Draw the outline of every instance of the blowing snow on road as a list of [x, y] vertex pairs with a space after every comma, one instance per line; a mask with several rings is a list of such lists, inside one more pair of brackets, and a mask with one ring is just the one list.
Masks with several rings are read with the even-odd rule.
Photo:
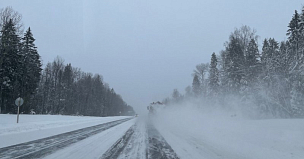
[[[179, 111], [171, 111], [171, 113], [152, 115], [148, 117], [113, 117], [109, 118], [89, 117], [46, 116], [48, 120], [52, 120], [57, 121], [51, 123], [40, 116], [32, 116], [22, 115], [23, 122], [18, 125], [12, 123], [8, 125], [1, 122], [0, 137], [1, 141], [0, 158], [42, 158], [53, 159], [57, 158], [72, 159], [91, 158], [110, 159], [114, 158], [127, 159], [168, 159], [189, 158], [200, 159], [204, 158], [209, 159], [262, 159], [267, 158], [286, 159], [290, 158], [297, 159], [302, 159], [303, 155], [304, 144], [300, 141], [304, 141], [303, 133], [304, 129], [302, 125], [303, 120], [282, 120], [240, 120], [236, 118], [214, 118], [215, 114], [212, 117], [200, 118], [203, 122], [199, 123], [195, 121], [197, 112], [191, 112], [192, 117], [188, 116], [189, 110], [182, 110], [183, 114]], [[38, 136], [26, 141], [22, 140], [19, 141], [18, 136], [23, 136], [30, 133], [33, 136]], [[8, 138], [12, 139], [13, 136], [17, 136], [16, 141], [4, 143]], [[46, 130], [51, 133], [47, 136], [38, 137]], [[0, 117], [9, 119], [13, 115], [3, 115]], [[68, 126], [71, 131], [61, 131]], [[27, 127], [35, 122], [36, 127]], [[79, 127], [83, 122], [90, 127], [85, 126]], [[284, 132], [279, 129], [283, 127], [287, 128]], [[43, 121], [37, 122], [34, 121], [40, 119]], [[180, 117], [175, 114], [180, 112]], [[8, 134], [7, 131], [14, 132]]]
[[166, 159], [304, 159], [304, 9], [303, 0], [145, 0], [40, 0], [0, 0], [0, 159]]

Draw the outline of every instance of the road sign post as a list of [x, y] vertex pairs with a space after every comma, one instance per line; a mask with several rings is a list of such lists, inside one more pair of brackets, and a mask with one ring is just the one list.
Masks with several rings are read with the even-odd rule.
[[18, 109], [17, 120], [17, 124], [19, 121], [19, 107], [18, 105]]
[[17, 118], [17, 123], [19, 123], [19, 114], [20, 106], [23, 104], [24, 100], [23, 99], [19, 97], [19, 99], [18, 97], [15, 101], [15, 105], [18, 107]]

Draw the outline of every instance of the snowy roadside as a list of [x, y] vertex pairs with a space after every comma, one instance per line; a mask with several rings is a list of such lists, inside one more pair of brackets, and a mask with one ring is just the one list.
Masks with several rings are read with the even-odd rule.
[[52, 115], [20, 115], [20, 123], [16, 124], [16, 115], [0, 114], [0, 148], [34, 140], [51, 136], [71, 131], [83, 128], [100, 124], [112, 121], [121, 119], [128, 118], [127, 116], [113, 117], [94, 117], [74, 116]]
[[267, 158], [286, 159], [303, 159], [304, 153], [304, 124], [303, 126], [304, 119], [279, 119], [257, 120], [247, 120], [228, 117], [228, 118], [218, 114], [202, 114], [196, 111], [181, 110], [181, 111], [166, 112], [166, 114], [160, 114], [154, 121], [156, 127], [170, 145], [181, 158], [216, 158], [220, 159], [224, 158], [243, 159], [263, 159]]

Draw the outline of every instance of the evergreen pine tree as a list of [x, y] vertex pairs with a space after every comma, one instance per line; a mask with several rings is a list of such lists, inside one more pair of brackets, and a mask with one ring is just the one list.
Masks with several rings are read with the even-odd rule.
[[300, 43], [299, 47], [303, 49], [304, 47], [304, 6], [302, 6], [302, 9], [300, 17], [299, 28], [300, 36], [299, 43]]
[[299, 60], [299, 54], [298, 52], [299, 48], [300, 32], [300, 16], [297, 11], [298, 10], [295, 10], [295, 14], [293, 15], [292, 19], [289, 24], [288, 27], [289, 29], [287, 30], [287, 34], [285, 34], [289, 36], [288, 39], [293, 45], [294, 53], [295, 51], [295, 56], [296, 60]]
[[72, 113], [74, 109], [74, 105], [73, 105], [71, 100], [73, 93], [72, 87], [73, 85], [74, 80], [73, 77], [73, 72], [71, 64], [67, 64], [64, 69], [63, 74], [62, 80], [63, 90], [63, 94], [62, 98], [63, 108], [64, 112], [62, 113], [66, 114], [66, 113], [70, 114]]
[[14, 100], [14, 98], [18, 97], [20, 94], [19, 89], [20, 91], [20, 81], [22, 74], [20, 71], [21, 69], [21, 64], [20, 66], [21, 61], [20, 46], [20, 39], [17, 34], [16, 29], [11, 19], [9, 22], [4, 25], [1, 31], [2, 37], [1, 35], [0, 68], [0, 76], [1, 104], [1, 109], [2, 113], [15, 112], [15, 106], [12, 104]]
[[303, 117], [304, 113], [303, 103], [304, 95], [303, 83], [304, 81], [303, 73], [301, 73], [303, 69], [304, 62], [303, 55], [303, 51], [300, 51], [303, 49], [304, 45], [303, 43], [304, 39], [304, 33], [303, 35], [304, 27], [304, 14], [302, 9], [302, 13], [303, 14], [299, 15], [296, 10], [295, 13], [292, 18], [292, 19], [289, 24], [289, 28], [287, 31], [288, 38], [292, 51], [291, 49], [291, 54], [294, 58], [295, 59], [291, 62], [289, 71], [290, 75], [290, 80], [292, 84], [292, 88], [290, 93], [291, 97], [291, 115], [295, 117]]
[[266, 65], [267, 60], [268, 56], [268, 52], [269, 46], [268, 40], [265, 38], [263, 42], [262, 50], [261, 61], [263, 65]]
[[227, 55], [226, 60], [228, 60], [228, 69], [227, 67], [228, 75], [228, 86], [232, 94], [233, 93], [239, 94], [239, 93], [241, 86], [241, 80], [243, 79], [244, 75], [244, 54], [243, 54], [241, 45], [239, 44], [239, 40], [236, 38], [232, 36], [230, 40], [230, 42], [227, 49]]
[[181, 101], [182, 96], [177, 89], [174, 89], [172, 94], [172, 98], [175, 103], [177, 103]]
[[251, 39], [248, 46], [246, 50], [246, 59], [245, 66], [247, 71], [245, 72], [246, 76], [246, 81], [249, 86], [250, 84], [251, 86], [252, 82], [256, 82], [258, 75], [260, 71], [259, 54], [258, 46], [257, 45], [254, 39]]
[[219, 88], [219, 72], [217, 66], [217, 58], [215, 54], [216, 53], [213, 53], [211, 59], [210, 67], [209, 72], [209, 85], [208, 83], [209, 89], [209, 95], [213, 96], [217, 94], [218, 94]]
[[[26, 99], [25, 100], [29, 101], [32, 95], [34, 95], [38, 86], [40, 80], [41, 74], [41, 70], [42, 63], [41, 65], [40, 57], [38, 53], [37, 48], [34, 44], [35, 40], [29, 27], [28, 29], [25, 33], [23, 38], [22, 39], [22, 52], [23, 56], [22, 63], [22, 73], [23, 75], [21, 85], [21, 96]], [[33, 105], [29, 102], [26, 103], [29, 104], [22, 107], [22, 111], [29, 112], [32, 107], [30, 106]]]
[[242, 101], [246, 103], [250, 106], [252, 102], [253, 103], [258, 103], [259, 94], [258, 93], [259, 86], [258, 85], [258, 78], [261, 72], [261, 65], [259, 60], [260, 58], [258, 47], [256, 41], [253, 39], [251, 39], [246, 49], [246, 54], [244, 66], [244, 76], [242, 81], [241, 90], [241, 97]]
[[192, 86], [192, 90], [195, 96], [198, 97], [201, 93], [201, 88], [199, 78], [195, 73], [193, 80]]

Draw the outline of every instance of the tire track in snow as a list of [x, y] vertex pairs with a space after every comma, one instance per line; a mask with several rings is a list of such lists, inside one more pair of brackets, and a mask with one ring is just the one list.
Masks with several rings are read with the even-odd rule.
[[96, 134], [122, 123], [134, 118], [127, 118], [97, 125], [77, 130], [57, 135], [45, 138], [32, 141], [15, 145], [7, 147], [1, 148], [0, 149], [0, 158], [6, 159], [17, 158], [40, 158], [72, 144]]
[[114, 158], [125, 159], [139, 159], [137, 158], [144, 159], [142, 158], [151, 159], [179, 159], [179, 158], [168, 143], [165, 140], [153, 125], [153, 124], [148, 121], [143, 121], [140, 123], [138, 122], [129, 129], [122, 138], [121, 138], [109, 149], [103, 155], [100, 159], [110, 159]]
[[[146, 149], [148, 141], [146, 127], [146, 120], [142, 118], [141, 119], [137, 119], [136, 123], [129, 130], [133, 131], [129, 138], [123, 142], [119, 142], [122, 143], [119, 145], [115, 144], [100, 158], [103, 159], [107, 158], [110, 159], [114, 158], [121, 159], [145, 159], [146, 157], [146, 153], [147, 149]], [[121, 150], [117, 151], [118, 153], [115, 154], [115, 149], [119, 149]], [[123, 136], [129, 136], [128, 130], [127, 133]], [[122, 138], [117, 141], [120, 141], [121, 139], [125, 139], [128, 137], [122, 137]], [[111, 152], [114, 152], [114, 153], [111, 154]]]
[[175, 152], [158, 131], [151, 122], [148, 122], [147, 124], [148, 138], [148, 142], [147, 156], [145, 156], [149, 159], [179, 159], [179, 158]]
[[118, 158], [121, 159], [144, 159], [146, 158], [148, 141], [147, 133], [146, 128], [146, 120], [138, 120], [136, 124], [135, 125], [134, 132], [126, 146]]
[[135, 126], [134, 124], [133, 126], [131, 126], [121, 138], [116, 141], [114, 145], [109, 148], [102, 156], [100, 159], [109, 159], [118, 158], [118, 157], [121, 153], [126, 147], [130, 139], [134, 132]]

